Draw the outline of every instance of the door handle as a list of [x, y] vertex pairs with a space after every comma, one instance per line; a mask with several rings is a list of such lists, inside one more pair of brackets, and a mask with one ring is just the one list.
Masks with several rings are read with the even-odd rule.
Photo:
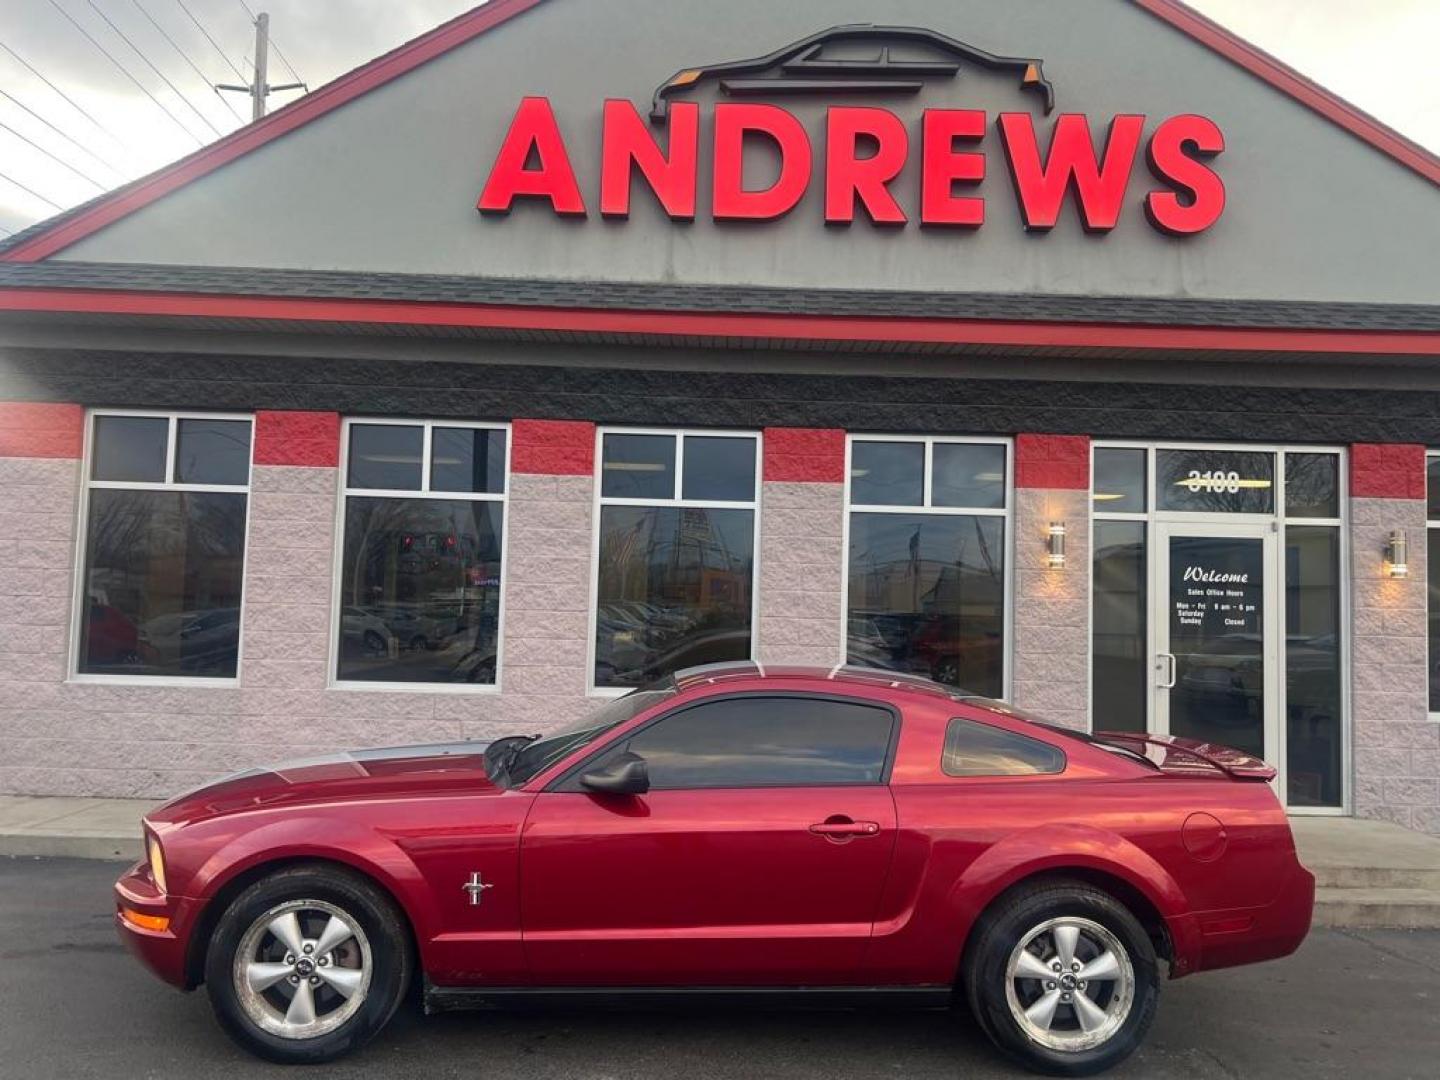
[[871, 821], [854, 821], [848, 818], [832, 818], [820, 823], [813, 824], [808, 828], [811, 833], [827, 837], [875, 836], [881, 831], [879, 823]]
[[1166, 678], [1157, 684], [1160, 689], [1172, 689], [1176, 682], [1176, 658], [1172, 653], [1162, 652], [1157, 655], [1157, 667], [1163, 662], [1166, 666]]

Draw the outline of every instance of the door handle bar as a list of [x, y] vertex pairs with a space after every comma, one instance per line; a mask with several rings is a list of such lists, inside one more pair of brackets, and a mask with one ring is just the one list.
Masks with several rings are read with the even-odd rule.
[[825, 836], [872, 836], [881, 832], [879, 823], [871, 821], [861, 821], [859, 822], [826, 822], [813, 824], [809, 827], [809, 831], [815, 834]]
[[1166, 678], [1157, 685], [1162, 689], [1172, 689], [1176, 682], [1176, 658], [1172, 653], [1162, 652], [1157, 655], [1157, 665], [1163, 662], [1166, 666]]

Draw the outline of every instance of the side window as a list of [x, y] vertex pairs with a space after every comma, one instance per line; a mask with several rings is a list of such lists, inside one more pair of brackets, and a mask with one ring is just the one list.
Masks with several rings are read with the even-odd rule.
[[881, 783], [896, 718], [890, 710], [866, 704], [813, 698], [737, 697], [706, 702], [674, 713], [638, 733], [616, 752], [627, 750], [645, 758], [653, 789], [668, 789], [871, 784]]
[[92, 415], [85, 499], [80, 618], [76, 644], [76, 673], [80, 676], [234, 679], [238, 675], [239, 630], [251, 464], [252, 420], [247, 416], [98, 413]]
[[1063, 751], [1044, 742], [981, 723], [955, 718], [948, 723], [942, 757], [942, 772], [951, 777], [1010, 776], [1059, 773], [1064, 769], [1066, 760]]

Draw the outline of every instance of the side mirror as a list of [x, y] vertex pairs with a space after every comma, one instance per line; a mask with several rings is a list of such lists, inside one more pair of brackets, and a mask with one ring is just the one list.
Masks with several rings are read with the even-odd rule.
[[581, 775], [579, 781], [582, 786], [592, 792], [623, 795], [640, 795], [648, 792], [650, 785], [647, 768], [644, 758], [626, 751], [616, 756], [604, 764]]

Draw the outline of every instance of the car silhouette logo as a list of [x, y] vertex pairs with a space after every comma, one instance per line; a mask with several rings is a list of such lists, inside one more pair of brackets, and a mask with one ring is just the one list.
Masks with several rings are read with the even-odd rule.
[[[932, 30], [912, 27], [848, 24], [818, 32], [764, 56], [682, 69], [655, 89], [650, 116], [653, 123], [666, 119], [670, 99], [710, 80], [717, 81], [722, 92], [730, 96], [848, 94], [896, 95], [918, 93], [928, 80], [956, 78], [966, 63], [991, 70], [1018, 72], [1021, 88], [1041, 95], [1047, 115], [1054, 107], [1054, 88], [1044, 76], [1040, 59], [998, 56]], [[878, 44], [878, 54], [871, 56], [847, 55], [833, 47], [857, 42]], [[897, 58], [892, 51], [897, 45], [911, 55]]]

